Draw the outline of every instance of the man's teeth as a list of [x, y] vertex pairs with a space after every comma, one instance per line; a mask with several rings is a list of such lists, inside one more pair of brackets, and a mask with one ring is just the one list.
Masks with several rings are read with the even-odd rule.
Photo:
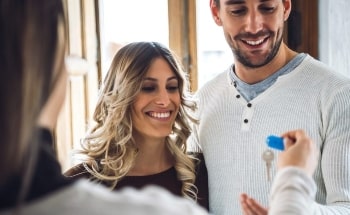
[[157, 113], [155, 112], [151, 112], [148, 114], [152, 117], [159, 118], [166, 118], [170, 116], [170, 112]]
[[260, 39], [262, 40], [254, 41], [246, 41], [246, 43], [250, 45], [255, 45], [253, 46], [257, 45], [261, 45], [259, 44], [263, 43], [264, 39]]

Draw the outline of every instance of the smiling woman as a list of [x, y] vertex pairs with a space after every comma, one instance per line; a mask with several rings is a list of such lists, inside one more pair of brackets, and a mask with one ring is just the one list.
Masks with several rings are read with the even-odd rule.
[[195, 109], [196, 103], [190, 99], [186, 78], [180, 65], [170, 50], [157, 42], [135, 42], [124, 46], [116, 54], [104, 81], [95, 111], [94, 118], [97, 124], [88, 133], [83, 141], [82, 150], [77, 154], [86, 156], [84, 162], [68, 170], [65, 174], [71, 177], [88, 177], [101, 182], [112, 189], [118, 190], [127, 186], [131, 186], [139, 188], [152, 184], [164, 187], [174, 194], [197, 200], [203, 206], [208, 208], [207, 176], [204, 161], [199, 163], [196, 159], [186, 153], [186, 140], [190, 133], [190, 121], [195, 122], [186, 111], [190, 109]]
[[160, 147], [164, 147], [164, 137], [168, 136], [171, 132], [177, 115], [179, 110], [180, 102], [180, 96], [178, 84], [178, 79], [167, 62], [167, 61], [162, 58], [156, 58], [153, 62], [145, 75], [140, 93], [136, 97], [131, 109], [132, 109], [131, 114], [133, 125], [135, 129], [134, 136], [136, 142], [147, 142], [148, 138], [150, 143], [144, 143], [143, 146], [147, 148], [149, 144], [154, 145], [154, 142], [159, 142]]

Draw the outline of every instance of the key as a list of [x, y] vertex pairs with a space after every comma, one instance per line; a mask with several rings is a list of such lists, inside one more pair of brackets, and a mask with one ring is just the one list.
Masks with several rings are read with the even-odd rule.
[[274, 158], [274, 154], [272, 150], [268, 149], [267, 149], [263, 152], [262, 157], [262, 159], [265, 161], [267, 170], [267, 177], [268, 181], [271, 181], [271, 174], [270, 176], [271, 172], [270, 171], [272, 162]]

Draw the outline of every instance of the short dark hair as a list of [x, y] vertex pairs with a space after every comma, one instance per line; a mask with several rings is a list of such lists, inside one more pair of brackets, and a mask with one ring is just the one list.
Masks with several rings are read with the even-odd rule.
[[220, 0], [214, 0], [215, 5], [219, 8], [220, 8]]
[[[217, 7], [218, 8], [220, 8], [220, 0], [213, 0], [215, 4]], [[285, 2], [285, 0], [281, 0], [284, 2]]]

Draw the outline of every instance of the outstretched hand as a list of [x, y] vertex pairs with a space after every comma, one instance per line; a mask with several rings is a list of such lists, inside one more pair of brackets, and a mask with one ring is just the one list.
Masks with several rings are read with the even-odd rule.
[[[281, 152], [278, 158], [278, 170], [290, 166], [294, 166], [303, 169], [307, 174], [311, 176], [315, 170], [317, 164], [318, 152], [315, 145], [312, 141], [303, 130], [295, 130], [284, 133], [282, 136], [285, 142], [285, 151]], [[268, 215], [268, 208], [266, 208], [254, 199], [243, 192], [240, 196], [240, 202], [242, 210], [244, 215]]]
[[244, 215], [267, 215], [268, 213], [268, 209], [264, 207], [258, 202], [257, 201], [246, 194], [244, 193], [243, 192], [240, 196], [240, 202], [242, 210]]

